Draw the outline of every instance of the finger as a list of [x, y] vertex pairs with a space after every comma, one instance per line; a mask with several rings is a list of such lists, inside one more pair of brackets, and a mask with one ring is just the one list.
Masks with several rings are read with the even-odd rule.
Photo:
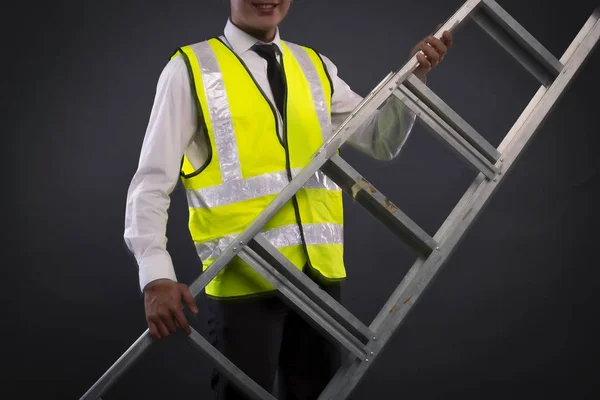
[[417, 59], [420, 63], [421, 67], [424, 71], [429, 72], [432, 68], [431, 64], [427, 59], [422, 53], [420, 53], [417, 55]]
[[179, 327], [187, 334], [191, 334], [191, 328], [186, 318], [180, 308], [179, 310], [175, 310], [173, 311], [173, 315]]
[[180, 288], [181, 294], [183, 299], [185, 303], [188, 307], [194, 314], [198, 314], [198, 309], [196, 305], [195, 300], [188, 287], [184, 285], [183, 284]]
[[169, 336], [169, 330], [159, 316], [155, 317], [152, 321], [156, 326], [157, 327], [161, 337], [164, 338], [168, 336]]
[[152, 339], [156, 340], [161, 339], [161, 336], [156, 325], [150, 320], [147, 321], [149, 329], [149, 333]]
[[158, 305], [157, 307], [158, 302], [157, 302], [156, 298], [148, 299], [147, 306], [147, 321], [150, 333], [153, 339], [160, 339], [163, 337], [160, 331], [159, 326], [155, 323], [158, 318], [157, 311]]
[[434, 37], [431, 37], [426, 40], [427, 44], [428, 43], [435, 49], [436, 49], [438, 53], [444, 53], [447, 51], [447, 47], [443, 42], [443, 41], [439, 39]]
[[168, 329], [168, 331], [172, 333], [176, 333], [177, 329], [174, 322], [171, 311], [173, 307], [163, 307], [165, 306], [161, 307], [158, 314], [162, 322]]
[[423, 70], [427, 71], [431, 68], [431, 64], [430, 63], [427, 59], [425, 55], [422, 53], [418, 53], [417, 58], [420, 64], [420, 66]]
[[453, 45], [453, 37], [450, 31], [445, 31], [444, 32], [442, 35], [442, 41], [446, 46], [448, 48]]
[[435, 49], [426, 43], [425, 45], [423, 45], [421, 50], [424, 52], [426, 56], [432, 67], [434, 67], [438, 64], [439, 60], [439, 55]]
[[446, 46], [441, 40], [434, 37], [427, 39], [427, 43], [428, 43], [435, 49], [438, 54], [438, 64], [442, 60], [447, 51], [447, 47]]

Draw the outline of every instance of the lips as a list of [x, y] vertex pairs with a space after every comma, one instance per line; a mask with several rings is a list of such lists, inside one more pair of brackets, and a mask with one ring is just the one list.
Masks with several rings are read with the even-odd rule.
[[253, 6], [262, 11], [271, 11], [275, 9], [278, 5], [278, 3], [260, 2], [256, 2], [251, 4], [253, 5]]

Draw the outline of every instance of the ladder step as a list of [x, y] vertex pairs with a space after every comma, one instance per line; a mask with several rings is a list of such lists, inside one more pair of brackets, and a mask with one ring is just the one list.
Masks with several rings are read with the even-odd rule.
[[474, 21], [520, 63], [526, 69], [539, 80], [541, 84], [547, 87], [556, 79], [564, 67], [562, 63], [556, 58], [494, 0], [482, 0], [481, 5], [471, 16]]
[[313, 301], [304, 293], [292, 284], [278, 271], [270, 265], [252, 249], [248, 247], [244, 247], [239, 253], [239, 257], [247, 263], [276, 288], [286, 302], [304, 316], [311, 325], [322, 333], [343, 346], [352, 354], [357, 358], [362, 361], [368, 360], [368, 352], [365, 345], [340, 325], [333, 317], [328, 314]]
[[311, 279], [297, 268], [275, 247], [261, 235], [258, 235], [247, 245], [275, 269], [293, 285], [301, 291], [315, 303], [331, 316], [341, 325], [362, 342], [366, 344], [375, 338], [374, 333], [364, 324], [324, 291]]
[[[466, 124], [460, 124], [460, 120], [454, 119], [453, 123], [458, 124], [459, 128], [463, 128], [463, 133], [462, 135], [451, 126], [444, 118], [451, 119], [451, 114], [447, 114], [443, 117], [432, 109], [414, 93], [403, 84], [394, 91], [394, 95], [408, 107], [435, 133], [437, 138], [441, 139], [452, 150], [458, 155], [462, 157], [468, 164], [478, 172], [482, 173], [490, 180], [494, 179], [498, 173], [498, 169], [479, 151], [469, 142], [469, 140], [479, 143], [478, 147], [487, 148], [485, 141], [479, 134], [466, 127]], [[448, 110], [449, 108], [439, 101], [427, 96], [422, 87], [412, 80], [412, 88], [429, 102], [433, 102], [438, 107], [442, 107]], [[486, 151], [496, 159], [499, 153]], [[467, 141], [464, 136], [471, 137]]]
[[196, 330], [192, 329], [192, 333], [188, 336], [191, 343], [195, 348], [203, 353], [213, 360], [220, 372], [236, 384], [250, 398], [254, 400], [277, 400], [273, 396], [248, 376], [201, 335]]
[[470, 144], [490, 162], [495, 163], [499, 160], [501, 155], [499, 151], [492, 145], [447, 104], [425, 84], [412, 74], [408, 79], [404, 81], [404, 85], [420, 100], [431, 109], [458, 134]]
[[404, 241], [420, 254], [426, 257], [437, 247], [437, 243], [419, 226], [406, 215], [344, 160], [338, 155], [334, 155], [325, 163], [321, 169], [325, 174], [333, 180], [348, 194], [388, 228], [397, 236]]

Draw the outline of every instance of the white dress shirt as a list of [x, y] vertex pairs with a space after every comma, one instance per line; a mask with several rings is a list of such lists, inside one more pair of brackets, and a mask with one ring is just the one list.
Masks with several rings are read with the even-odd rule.
[[[127, 195], [124, 238], [127, 246], [136, 258], [139, 268], [139, 283], [142, 291], [147, 284], [158, 279], [177, 280], [172, 260], [166, 249], [166, 230], [171, 194], [180, 178], [180, 166], [184, 153], [196, 169], [203, 164], [208, 154], [204, 133], [197, 123], [197, 115], [192, 95], [187, 67], [182, 57], [176, 57], [167, 63], [158, 80], [154, 102], [143, 142], [137, 170], [132, 179]], [[398, 155], [414, 124], [415, 115], [399, 100], [392, 95], [383, 107], [361, 126], [346, 143], [379, 160], [390, 160]], [[224, 32], [225, 43], [247, 64], [248, 68], [269, 99], [274, 101], [267, 77], [267, 62], [250, 48], [255, 44], [261, 42], [238, 28], [228, 20]], [[337, 67], [325, 56], [321, 55], [332, 81], [334, 90], [331, 108], [332, 129], [334, 133], [362, 100], [338, 75]], [[273, 42], [281, 49], [279, 30]]]

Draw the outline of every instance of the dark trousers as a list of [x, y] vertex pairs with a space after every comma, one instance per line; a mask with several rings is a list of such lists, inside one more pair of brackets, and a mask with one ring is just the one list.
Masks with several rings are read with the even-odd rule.
[[[317, 399], [340, 366], [340, 355], [338, 346], [333, 344], [292, 308], [286, 304], [279, 294], [236, 300], [222, 300], [208, 299], [208, 332], [210, 341], [218, 349], [248, 376], [270, 393], [274, 393], [274, 385], [277, 372], [281, 373], [279, 389], [283, 385], [283, 393], [279, 393], [279, 399], [292, 400], [306, 400]], [[249, 399], [235, 385], [214, 369], [211, 383], [216, 400], [226, 400]], [[319, 286], [339, 302], [341, 294], [341, 287], [339, 283]]]

